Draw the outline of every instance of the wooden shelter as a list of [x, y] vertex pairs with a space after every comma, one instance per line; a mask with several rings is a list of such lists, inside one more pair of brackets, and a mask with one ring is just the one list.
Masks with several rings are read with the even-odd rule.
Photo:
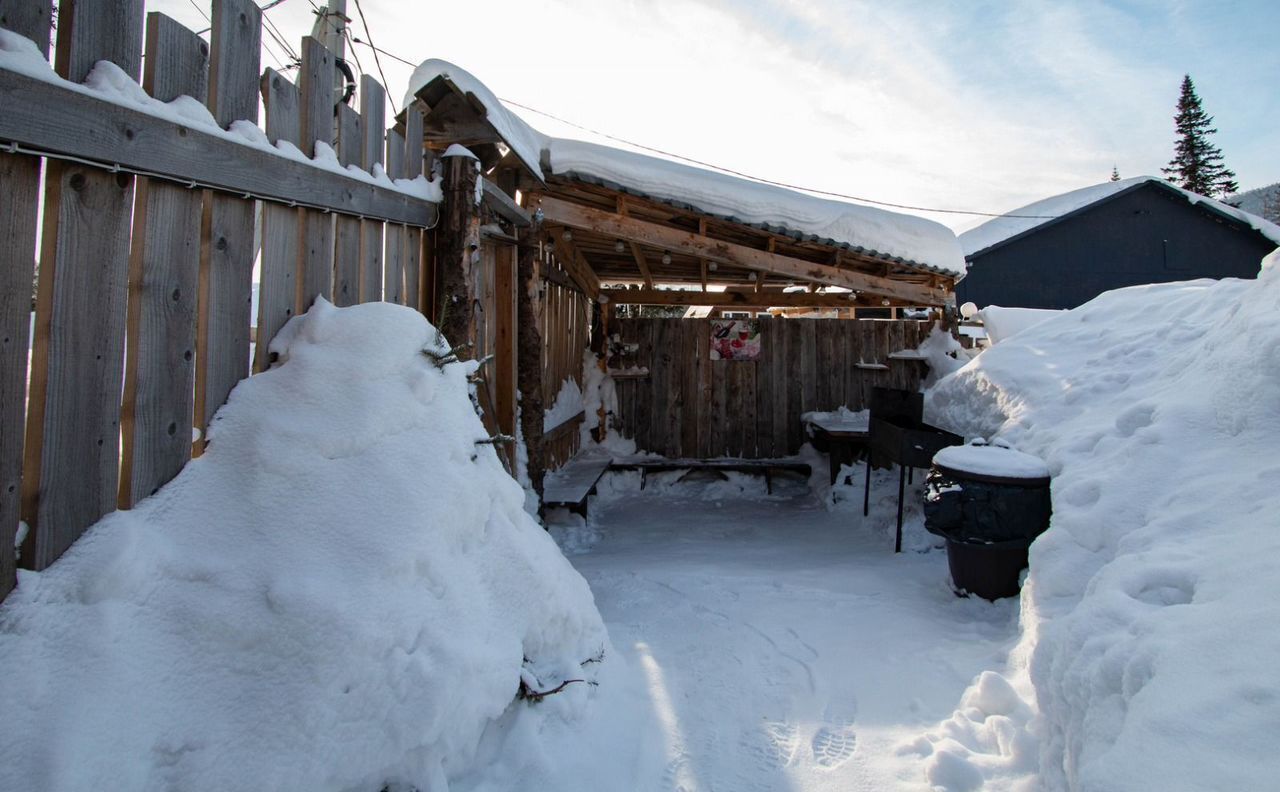
[[[587, 170], [556, 167], [556, 141], [538, 134], [513, 115], [475, 77], [443, 61], [428, 61], [414, 75], [412, 101], [422, 111], [425, 148], [444, 159], [446, 209], [436, 236], [436, 298], [423, 307], [450, 338], [472, 337], [477, 355], [495, 355], [496, 369], [487, 378], [482, 401], [498, 432], [514, 436], [517, 420], [527, 445], [530, 479], [539, 490], [542, 470], [558, 468], [578, 451], [580, 419], [544, 428], [542, 412], [567, 378], [582, 386], [582, 355], [588, 343], [605, 359], [608, 337], [653, 338], [648, 330], [626, 329], [615, 313], [620, 305], [697, 306], [755, 313], [838, 309], [843, 316], [901, 306], [941, 309], [951, 301], [958, 272], [791, 225], [783, 218], [751, 220], [717, 206], [702, 208], [699, 197], [651, 189]], [[619, 388], [644, 424], [644, 434], [654, 449], [746, 455], [795, 451], [800, 408], [822, 408], [817, 392], [857, 405], [867, 386], [855, 383], [801, 388], [786, 407], [787, 372], [820, 378], [825, 359], [801, 341], [812, 334], [798, 334], [793, 364], [775, 356], [782, 407], [763, 397], [772, 425], [756, 427], [754, 395], [751, 410], [733, 419], [753, 424], [748, 436], [769, 436], [769, 443], [712, 440], [735, 432], [728, 427], [729, 400], [710, 410], [694, 411], [692, 399], [716, 400], [716, 383], [689, 329], [687, 357], [642, 350], [648, 364], [673, 367], [652, 379], [665, 383], [702, 371], [685, 400], [652, 391], [648, 376], [633, 377]], [[918, 322], [907, 328], [871, 327], [819, 334], [842, 362], [877, 357], [857, 370], [867, 379], [917, 381], [919, 364], [890, 365], [887, 356], [924, 336]], [[703, 439], [682, 445], [652, 436], [651, 425], [669, 424], [677, 434]], [[449, 199], [474, 189], [480, 179], [481, 206]], [[762, 185], [737, 179], [728, 192]], [[703, 417], [717, 426], [700, 431], [693, 425]], [[652, 417], [672, 410], [671, 421]], [[813, 353], [801, 364], [801, 351]]]

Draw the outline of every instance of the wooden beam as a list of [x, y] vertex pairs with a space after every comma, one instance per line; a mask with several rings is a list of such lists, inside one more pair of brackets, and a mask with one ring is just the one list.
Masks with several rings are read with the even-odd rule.
[[793, 258], [673, 228], [571, 203], [542, 194], [534, 200], [544, 212], [545, 221], [594, 232], [667, 250], [705, 258], [723, 264], [870, 293], [877, 296], [900, 299], [907, 304], [929, 306], [945, 304], [946, 292], [923, 285], [907, 283]]
[[571, 241], [565, 237], [562, 229], [553, 229], [549, 231], [555, 243], [556, 253], [556, 258], [584, 292], [594, 300], [600, 292], [600, 281], [581, 253]]
[[73, 155], [103, 163], [107, 169], [116, 164], [187, 185], [193, 181], [240, 196], [247, 193], [273, 201], [323, 207], [348, 214], [428, 227], [435, 222], [437, 206], [403, 193], [298, 162], [196, 127], [153, 116], [62, 85], [38, 80], [8, 69], [0, 69], [0, 143], [13, 142], [36, 151]]
[[[708, 272], [706, 259], [699, 259], [702, 291], [706, 292], [708, 285]], [[707, 222], [705, 218], [699, 218], [699, 235], [703, 236], [707, 236]]]
[[526, 228], [532, 226], [532, 218], [505, 192], [494, 183], [481, 177], [484, 203], [493, 211], [501, 217], [519, 228]]
[[600, 291], [614, 304], [633, 304], [691, 306], [753, 307], [823, 307], [848, 308], [859, 303], [850, 300], [847, 293], [784, 292], [779, 290], [704, 292], [697, 290], [637, 289], [605, 288]]
[[[635, 260], [643, 281], [646, 288], [653, 288], [653, 278], [645, 256], [642, 249], [638, 243], [631, 241], [629, 245], [632, 255]], [[627, 204], [625, 196], [619, 195], [617, 199], [618, 214], [624, 217], [628, 216]]]

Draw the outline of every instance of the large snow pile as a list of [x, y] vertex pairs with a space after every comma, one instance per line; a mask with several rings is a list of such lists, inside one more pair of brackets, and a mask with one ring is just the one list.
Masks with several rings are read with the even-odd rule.
[[[522, 509], [523, 492], [498, 463], [468, 397], [468, 363], [438, 367], [421, 351], [445, 346], [432, 326], [410, 309], [379, 303], [339, 309], [321, 301], [272, 342], [283, 363], [240, 384], [213, 424], [209, 451], [134, 511], [113, 513], [93, 527], [58, 563], [44, 573], [23, 573], [18, 588], [0, 610], [0, 788], [55, 790], [147, 789], [380, 790], [385, 786], [439, 790], [447, 779], [467, 773], [487, 725], [512, 710], [520, 683], [542, 690], [589, 674], [607, 639], [590, 591], [549, 538]], [[538, 713], [580, 714], [592, 689], [573, 683], [538, 708]]]
[[1154, 182], [1181, 195], [1189, 202], [1202, 205], [1215, 212], [1242, 222], [1261, 233], [1280, 246], [1280, 227], [1268, 220], [1235, 207], [1183, 189], [1155, 176], [1140, 176], [1090, 186], [1040, 200], [1014, 210], [961, 234], [959, 239], [965, 256], [969, 257], [988, 248], [1053, 220], [1109, 198], [1148, 182]]
[[1058, 310], [1014, 307], [988, 306], [978, 313], [991, 344], [995, 344], [1063, 312]]
[[1273, 253], [1257, 281], [1207, 280], [1138, 287], [1111, 292], [996, 345], [929, 393], [928, 418], [970, 436], [999, 437], [1046, 460], [1054, 476], [1052, 526], [1031, 548], [1031, 567], [1022, 596], [1024, 637], [1008, 678], [986, 673], [974, 686], [952, 719], [908, 748], [928, 755], [928, 781], [944, 789], [1012, 789], [1145, 790], [1270, 789], [1280, 777], [1280, 681], [1275, 664], [1280, 655], [1280, 538], [1275, 517], [1280, 507], [1280, 325], [1274, 320], [1280, 299], [1280, 268]]

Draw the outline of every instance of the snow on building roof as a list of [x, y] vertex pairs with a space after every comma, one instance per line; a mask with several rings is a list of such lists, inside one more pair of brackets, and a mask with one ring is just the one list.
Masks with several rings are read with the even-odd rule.
[[465, 93], [472, 93], [487, 112], [487, 119], [526, 166], [540, 177], [554, 175], [580, 179], [799, 239], [836, 246], [879, 258], [895, 260], [956, 277], [965, 273], [964, 257], [953, 231], [938, 223], [917, 216], [817, 197], [739, 177], [583, 141], [549, 138], [510, 111], [485, 85], [468, 72], [446, 61], [434, 59], [420, 63], [411, 77], [405, 99], [406, 107], [421, 89], [442, 76]]
[[1187, 191], [1155, 176], [1141, 176], [1112, 182], [1106, 182], [1065, 193], [1031, 203], [985, 223], [960, 235], [960, 243], [967, 258], [1010, 240], [1028, 231], [1097, 203], [1107, 200], [1149, 182], [1183, 195], [1188, 201], [1247, 225], [1280, 246], [1280, 227], [1262, 218], [1212, 199]]
[[543, 176], [540, 165], [541, 153], [546, 145], [546, 137], [525, 122], [509, 109], [478, 79], [462, 68], [441, 59], [428, 59], [417, 66], [410, 78], [403, 106], [408, 107], [416, 98], [418, 92], [437, 78], [444, 78], [463, 92], [474, 95], [486, 111], [488, 121], [527, 168], [536, 175]]
[[550, 175], [572, 177], [635, 193], [733, 221], [811, 241], [827, 244], [882, 258], [896, 259], [951, 275], [962, 275], [966, 268], [955, 233], [939, 223], [916, 216], [812, 196], [788, 189], [650, 156], [577, 140], [548, 139]]

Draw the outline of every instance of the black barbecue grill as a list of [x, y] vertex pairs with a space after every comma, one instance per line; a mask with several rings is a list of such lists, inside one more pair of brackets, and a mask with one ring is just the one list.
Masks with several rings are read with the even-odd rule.
[[923, 422], [923, 396], [917, 392], [877, 387], [873, 390], [870, 405], [869, 444], [871, 451], [871, 461], [867, 466], [864, 494], [864, 517], [869, 513], [869, 498], [872, 462], [879, 464], [892, 463], [899, 467], [900, 476], [898, 494], [895, 552], [900, 552], [902, 543], [903, 501], [909, 469], [930, 467], [934, 455], [943, 448], [964, 443], [961, 437]]

